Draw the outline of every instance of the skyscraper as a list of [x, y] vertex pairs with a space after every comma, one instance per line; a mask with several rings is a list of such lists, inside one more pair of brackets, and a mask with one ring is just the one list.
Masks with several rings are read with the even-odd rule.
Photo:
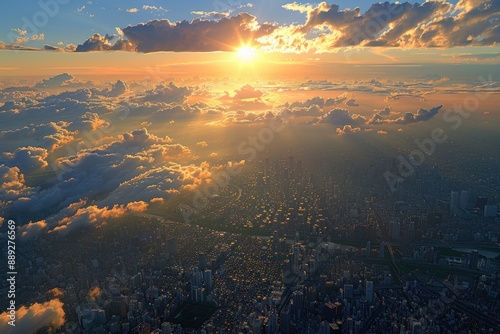
[[205, 270], [204, 272], [204, 276], [203, 280], [204, 280], [205, 287], [207, 290], [211, 290], [212, 288], [212, 271], [210, 270]]
[[281, 312], [280, 314], [279, 325], [280, 332], [284, 334], [289, 334], [290, 332], [290, 310], [289, 306], [286, 306]]
[[454, 209], [458, 208], [459, 204], [459, 193], [455, 191], [452, 191], [450, 197], [450, 210], [454, 210]]
[[201, 253], [200, 255], [199, 253], [199, 267], [200, 271], [205, 271], [207, 266], [207, 257], [205, 253]]
[[401, 224], [398, 220], [398, 222], [392, 222], [391, 225], [391, 239], [394, 241], [396, 241], [400, 239], [401, 229]]
[[366, 299], [369, 303], [373, 303], [374, 291], [374, 286], [373, 281], [366, 281], [365, 284]]
[[466, 209], [468, 205], [468, 191], [464, 190], [462, 190], [460, 194], [460, 206], [462, 209]]
[[477, 269], [477, 267], [479, 256], [478, 250], [472, 250], [470, 254], [470, 258], [469, 267], [472, 269]]

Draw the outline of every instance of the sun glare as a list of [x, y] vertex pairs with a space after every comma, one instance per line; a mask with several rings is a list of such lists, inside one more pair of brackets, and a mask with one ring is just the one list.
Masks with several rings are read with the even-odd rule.
[[253, 47], [249, 46], [243, 46], [238, 49], [238, 54], [241, 60], [245, 61], [249, 61], [255, 58], [255, 50]]

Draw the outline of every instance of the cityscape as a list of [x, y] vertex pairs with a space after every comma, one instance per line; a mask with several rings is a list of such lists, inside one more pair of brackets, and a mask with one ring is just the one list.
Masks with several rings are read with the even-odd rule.
[[135, 334], [253, 334], [336, 333], [349, 334], [500, 333], [500, 115], [497, 110], [500, 94], [500, 5], [494, 0], [427, 1], [374, 3], [363, 0], [353, 5], [325, 3], [215, 1], [172, 4], [161, 0], [116, 4], [109, 0], [76, 2], [49, 0], [26, 5], [3, 4], [10, 17], [0, 22], [0, 247], [3, 264], [0, 306], [0, 333]]

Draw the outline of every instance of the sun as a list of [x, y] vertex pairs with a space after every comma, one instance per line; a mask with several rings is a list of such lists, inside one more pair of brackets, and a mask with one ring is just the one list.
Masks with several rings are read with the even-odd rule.
[[255, 58], [256, 54], [256, 49], [250, 46], [244, 45], [245, 46], [241, 46], [237, 51], [238, 55], [242, 61], [249, 61]]

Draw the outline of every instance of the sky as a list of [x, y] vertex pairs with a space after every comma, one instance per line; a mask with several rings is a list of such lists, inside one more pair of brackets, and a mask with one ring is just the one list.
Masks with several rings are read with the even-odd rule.
[[[3, 3], [0, 16], [0, 169], [0, 227], [5, 221], [4, 217], [17, 217], [19, 238], [29, 240], [43, 235], [57, 238], [89, 226], [97, 227], [109, 220], [147, 211], [152, 207], [168, 210], [176, 198], [187, 198], [203, 186], [213, 185], [220, 172], [257, 164], [266, 156], [294, 154], [298, 151], [323, 158], [326, 147], [349, 151], [351, 147], [363, 146], [365, 151], [386, 152], [390, 156], [415, 149], [415, 140], [427, 138], [437, 129], [443, 130], [451, 147], [459, 152], [498, 152], [500, 73], [500, 0], [478, 0], [378, 3], [366, 0], [311, 3], [284, 1], [226, 0], [204, 1], [97, 1], [41, 0]], [[22, 306], [22, 315], [33, 318], [37, 327], [51, 323], [63, 308], [55, 299], [49, 303]], [[434, 155], [426, 160], [445, 169], [457, 159], [463, 159], [460, 154]], [[452, 168], [464, 178], [470, 178], [467, 168]], [[488, 179], [477, 179], [477, 186], [488, 188]], [[491, 163], [500, 166], [499, 156], [490, 156]], [[252, 146], [255, 137], [266, 143]]]
[[[304, 21], [304, 15], [284, 9], [282, 6], [292, 2], [287, 0], [271, 1], [212, 0], [172, 1], [167, 0], [133, 1], [94, 0], [86, 1], [77, 1], [59, 0], [56, 7], [53, 1], [48, 0], [39, 2], [47, 5], [49, 17], [46, 24], [38, 29], [37, 34], [42, 33], [46, 36], [43, 42], [34, 42], [29, 44], [35, 46], [42, 46], [46, 44], [55, 45], [59, 42], [77, 44], [83, 41], [95, 32], [103, 35], [116, 33], [115, 27], [122, 28], [155, 19], [167, 19], [171, 21], [191, 20], [201, 16], [193, 12], [229, 12], [233, 15], [242, 12], [246, 12], [256, 16], [260, 22], [276, 22], [280, 24], [287, 24]], [[21, 5], [15, 2], [7, 2], [3, 4], [3, 13], [0, 25], [0, 40], [9, 41], [9, 33], [14, 29], [22, 28], [25, 23], [23, 17], [32, 22], [38, 19], [43, 23], [43, 18], [39, 18], [37, 13], [44, 10], [38, 1], [23, 1]], [[341, 10], [355, 6], [359, 6], [364, 13], [372, 4], [371, 0], [351, 1], [341, 0], [334, 3], [339, 5]], [[457, 0], [449, 2], [456, 4]]]
[[[449, 63], [461, 64], [474, 63], [495, 64], [500, 57], [499, 38], [500, 11], [498, 2], [473, 0], [390, 3], [355, 2], [339, 1], [332, 3], [301, 3], [285, 1], [258, 1], [248, 2], [233, 0], [195, 1], [184, 2], [174, 1], [86, 1], [48, 0], [39, 2], [7, 3], [0, 25], [0, 73], [5, 76], [56, 75], [61, 67], [71, 68], [74, 75], [95, 74], [111, 75], [118, 73], [144, 76], [148, 66], [183, 63], [229, 62], [241, 60], [230, 55], [240, 53], [241, 59], [249, 60], [241, 51], [247, 49], [258, 68], [275, 67], [276, 62], [286, 67], [286, 62], [319, 60], [324, 65], [330, 63]], [[136, 64], [154, 64], [144, 66], [138, 71]], [[89, 55], [97, 51], [109, 54]], [[41, 51], [39, 55], [28, 51]], [[185, 53], [182, 57], [172, 53]]]

